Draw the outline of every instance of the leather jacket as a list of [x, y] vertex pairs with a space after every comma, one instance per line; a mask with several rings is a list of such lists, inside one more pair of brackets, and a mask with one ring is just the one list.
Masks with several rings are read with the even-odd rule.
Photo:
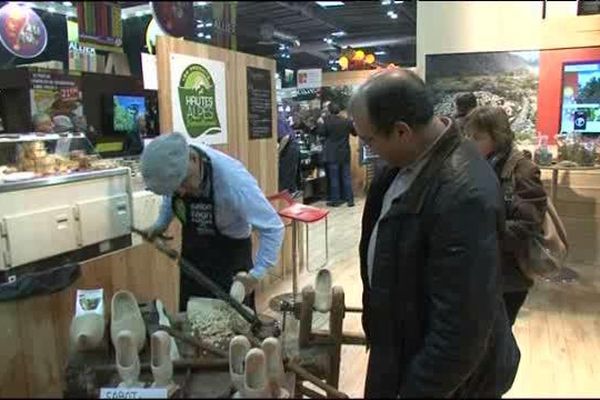
[[508, 391], [515, 377], [520, 355], [508, 322], [502, 298], [499, 243], [499, 237], [504, 230], [502, 198], [494, 172], [472, 144], [461, 138], [455, 124], [448, 122], [448, 128], [433, 149], [429, 160], [409, 189], [393, 201], [391, 208], [379, 223], [372, 278], [369, 283], [367, 269], [367, 253], [370, 236], [378, 219], [385, 193], [397, 173], [398, 168], [387, 168], [371, 185], [364, 210], [360, 253], [363, 284], [363, 324], [370, 350], [365, 397], [497, 397]]

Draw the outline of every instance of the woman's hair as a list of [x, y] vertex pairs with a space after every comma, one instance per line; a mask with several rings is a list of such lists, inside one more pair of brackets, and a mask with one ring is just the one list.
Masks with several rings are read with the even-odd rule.
[[463, 129], [466, 136], [473, 138], [479, 133], [484, 133], [489, 134], [496, 145], [496, 150], [505, 150], [512, 146], [514, 139], [514, 134], [511, 128], [508, 116], [502, 107], [481, 106], [476, 108], [467, 115]]

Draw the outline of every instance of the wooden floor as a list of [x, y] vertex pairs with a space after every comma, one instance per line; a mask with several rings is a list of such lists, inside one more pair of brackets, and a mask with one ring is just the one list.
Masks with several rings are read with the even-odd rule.
[[[572, 266], [580, 275], [582, 283], [566, 284], [540, 283], [531, 291], [515, 325], [514, 330], [522, 355], [519, 371], [512, 389], [506, 394], [505, 398], [530, 397], [600, 397], [600, 268], [589, 266]], [[344, 288], [347, 306], [361, 306], [362, 285], [358, 266], [358, 243], [360, 236], [360, 220], [364, 201], [358, 200], [355, 208], [341, 207], [332, 209], [329, 221], [329, 262], [327, 267], [331, 270], [335, 285], [340, 285]], [[367, 362], [367, 356], [364, 347], [344, 346], [342, 354], [340, 389], [355, 398], [363, 396], [364, 380]], [[311, 262], [316, 267], [324, 257], [324, 245], [323, 226], [316, 225], [310, 229]], [[267, 312], [269, 299], [277, 294], [291, 291], [291, 281], [287, 278], [258, 296], [258, 309]], [[360, 316], [350, 314], [345, 317], [344, 331], [361, 331]], [[314, 283], [315, 272], [303, 272], [300, 277], [299, 288]], [[322, 203], [315, 206], [325, 207]]]

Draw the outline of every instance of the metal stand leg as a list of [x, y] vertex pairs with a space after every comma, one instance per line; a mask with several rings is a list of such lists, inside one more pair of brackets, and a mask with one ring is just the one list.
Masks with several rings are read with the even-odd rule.
[[309, 231], [309, 226], [307, 223], [306, 228], [307, 231], [306, 234], [307, 245], [306, 250], [306, 260], [305, 264], [307, 272], [314, 272], [319, 270], [323, 268], [327, 265], [329, 256], [328, 247], [328, 217], [325, 217], [325, 251], [326, 253], [324, 262], [318, 266], [315, 270], [311, 270], [309, 260], [308, 258], [309, 254], [308, 242], [309, 238], [308, 229]]
[[325, 219], [325, 238], [326, 244], [325, 242], [326, 251], [326, 255], [325, 264], [329, 263], [328, 262], [329, 255], [328, 248], [328, 216], [326, 216]]
[[281, 307], [283, 303], [287, 303], [293, 305], [297, 302], [298, 298], [298, 259], [298, 226], [298, 222], [294, 220], [292, 222], [292, 292], [282, 294], [272, 297], [269, 302], [269, 306], [271, 310], [278, 312], [282, 311]]
[[293, 252], [292, 250], [292, 290], [293, 302], [295, 302], [297, 297], [298, 289], [297, 287], [298, 283], [298, 266], [297, 255], [298, 251], [297, 228], [298, 223], [294, 219], [292, 229]]
[[306, 233], [306, 245], [305, 250], [306, 248], [305, 255], [305, 263], [304, 261], [305, 268], [307, 272], [311, 272], [309, 268], [310, 263], [309, 256], [310, 252], [309, 251], [309, 224], [305, 224], [304, 226]]

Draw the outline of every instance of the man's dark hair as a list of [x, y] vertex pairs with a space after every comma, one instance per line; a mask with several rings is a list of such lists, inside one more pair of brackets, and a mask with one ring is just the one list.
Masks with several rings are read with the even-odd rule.
[[377, 131], [388, 135], [396, 122], [404, 122], [413, 129], [428, 124], [434, 115], [434, 104], [425, 84], [418, 75], [408, 70], [396, 70], [394, 71], [384, 71], [375, 75], [361, 87], [351, 102], [350, 108], [351, 114], [355, 114], [360, 107], [365, 107], [368, 114], [369, 121]]
[[331, 114], [333, 115], [337, 115], [339, 114], [341, 110], [338, 104], [333, 102], [330, 102], [328, 105], [328, 109]]
[[477, 99], [473, 93], [469, 92], [459, 93], [455, 98], [455, 105], [456, 111], [455, 115], [458, 117], [466, 116], [467, 114], [478, 106]]

